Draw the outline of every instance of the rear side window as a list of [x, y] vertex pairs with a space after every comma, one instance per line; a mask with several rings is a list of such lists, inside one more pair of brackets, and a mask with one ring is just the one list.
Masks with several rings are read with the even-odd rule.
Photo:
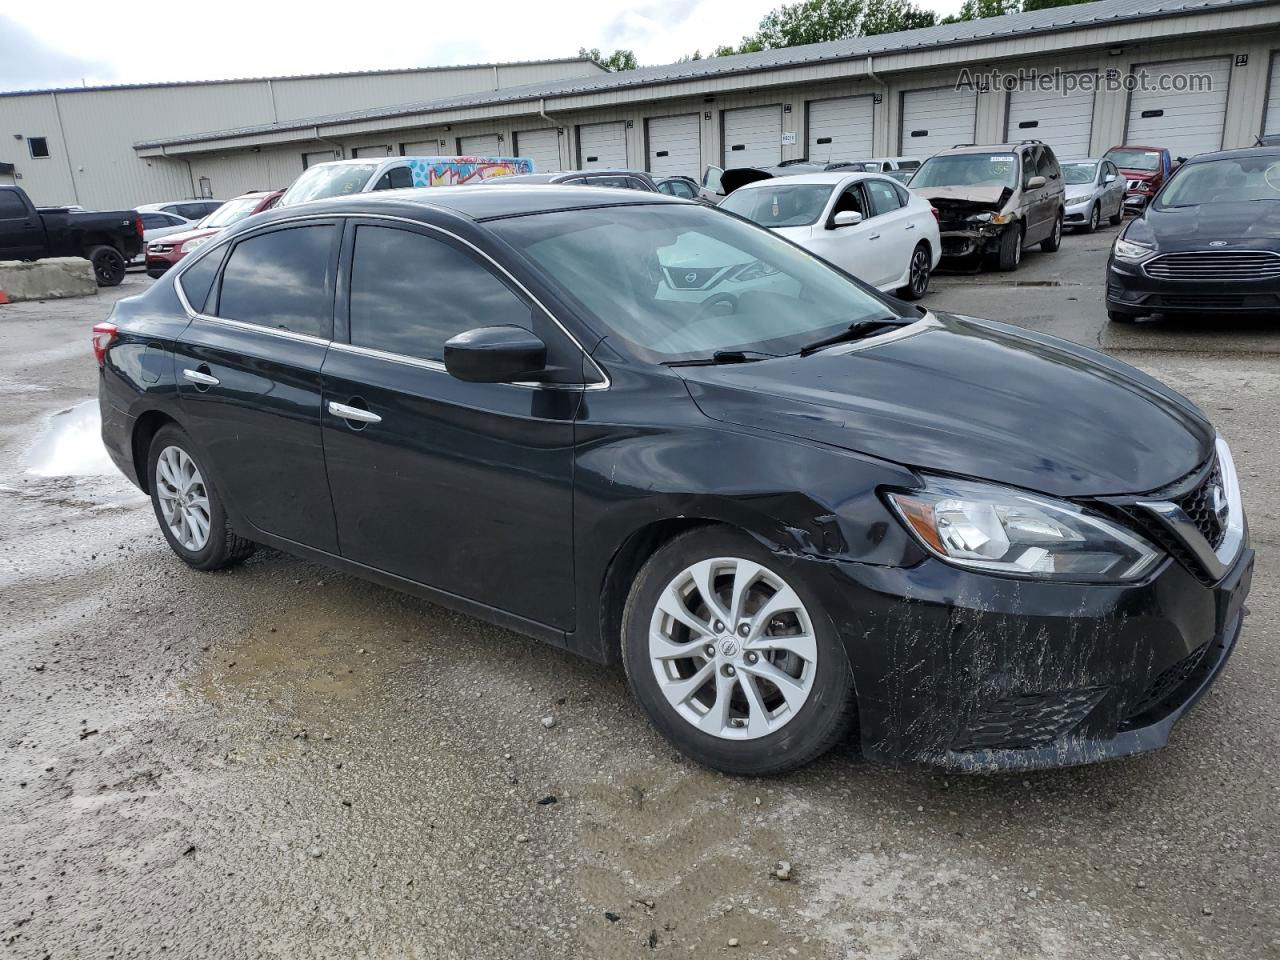
[[399, 166], [386, 171], [379, 179], [373, 189], [378, 190], [405, 188], [413, 186], [413, 179], [411, 170], [406, 166]]
[[336, 227], [324, 224], [283, 229], [251, 237], [236, 244], [223, 271], [217, 316], [327, 339], [332, 336], [332, 296], [329, 281], [331, 258]]
[[178, 281], [188, 302], [196, 313], [203, 313], [208, 296], [222, 259], [222, 251], [217, 251], [203, 257], [183, 270]]
[[871, 202], [873, 216], [881, 215], [899, 209], [902, 205], [900, 197], [892, 185], [885, 181], [872, 179], [863, 182]]
[[362, 225], [357, 228], [353, 256], [350, 302], [351, 344], [426, 360], [442, 361], [445, 341], [458, 334], [481, 326], [512, 325], [530, 328], [532, 308], [474, 257], [445, 241], [401, 229]]

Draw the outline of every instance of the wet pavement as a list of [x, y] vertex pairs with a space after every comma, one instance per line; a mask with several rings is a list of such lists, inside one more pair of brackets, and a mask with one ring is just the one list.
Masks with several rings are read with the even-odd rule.
[[[88, 300], [0, 307], [0, 830], [0, 957], [509, 957], [1046, 958], [1280, 958], [1280, 736], [1278, 596], [1280, 333], [1259, 325], [1160, 325], [1108, 330], [1099, 300], [1109, 229], [1093, 237], [1068, 237], [1057, 256], [1028, 255], [1016, 276], [939, 276], [930, 306], [996, 317], [1105, 348], [1185, 390], [1215, 419], [1237, 453], [1259, 562], [1243, 640], [1219, 684], [1176, 729], [1170, 749], [1146, 757], [1049, 774], [959, 778], [867, 765], [849, 745], [797, 775], [765, 782], [719, 776], [685, 763], [649, 727], [629, 698], [620, 674], [465, 617], [267, 550], [234, 571], [200, 575], [176, 561], [158, 534], [148, 501], [109, 468], [96, 442], [89, 326], [107, 314], [111, 300], [151, 282], [132, 274], [121, 289]], [[791, 861], [790, 880], [773, 875], [777, 861]]]

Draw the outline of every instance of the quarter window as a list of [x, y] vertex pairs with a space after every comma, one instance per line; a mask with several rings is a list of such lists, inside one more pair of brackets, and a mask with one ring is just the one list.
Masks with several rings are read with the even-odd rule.
[[899, 195], [890, 183], [881, 180], [871, 179], [864, 182], [870, 200], [873, 216], [879, 216], [900, 208], [902, 204]]
[[329, 280], [335, 227], [327, 224], [288, 228], [254, 236], [239, 242], [232, 251], [223, 273], [217, 316], [327, 339], [332, 335], [332, 294]]
[[183, 270], [178, 280], [183, 292], [195, 313], [203, 313], [208, 296], [222, 259], [221, 252], [217, 251], [203, 257]]
[[431, 361], [442, 361], [444, 343], [455, 335], [481, 326], [514, 325], [529, 328], [532, 308], [471, 255], [445, 241], [401, 229], [363, 225], [357, 228], [353, 256], [350, 303], [351, 344]]

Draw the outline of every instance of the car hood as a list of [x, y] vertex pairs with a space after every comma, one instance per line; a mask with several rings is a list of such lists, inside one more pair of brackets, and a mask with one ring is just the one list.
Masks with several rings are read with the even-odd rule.
[[1173, 482], [1208, 459], [1215, 431], [1193, 404], [1138, 370], [1074, 344], [988, 321], [932, 314], [915, 325], [848, 346], [836, 346], [807, 357], [791, 356], [745, 364], [679, 368], [697, 406], [712, 419], [836, 446], [916, 468], [995, 481], [1059, 496], [1110, 495], [1150, 491]]
[[220, 232], [220, 228], [208, 228], [204, 229], [194, 229], [178, 233], [169, 234], [161, 238], [165, 244], [180, 244], [193, 239], [215, 235]]
[[937, 201], [970, 203], [984, 209], [998, 210], [1006, 203], [1012, 191], [1008, 186], [954, 186], [912, 187], [911, 191], [931, 202]]
[[1162, 251], [1201, 249], [1210, 241], [1228, 241], [1228, 248], [1271, 250], [1280, 254], [1280, 203], [1269, 201], [1208, 203], [1172, 208], [1149, 207], [1143, 216], [1131, 223], [1125, 234], [1126, 239], [1149, 244]]
[[1122, 177], [1129, 180], [1149, 181], [1155, 179], [1160, 175], [1161, 171], [1149, 171], [1118, 167], [1119, 172]]

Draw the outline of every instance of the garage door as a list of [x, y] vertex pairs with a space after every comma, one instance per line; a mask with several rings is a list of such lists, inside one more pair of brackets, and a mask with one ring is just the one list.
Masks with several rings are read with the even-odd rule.
[[578, 140], [580, 167], [585, 169], [594, 168], [626, 168], [627, 162], [625, 124], [621, 121], [615, 122], [582, 125], [578, 126]]
[[439, 155], [446, 149], [439, 139], [431, 139], [414, 142], [406, 142], [401, 144], [402, 154], [408, 156], [432, 156]]
[[[1125, 141], [1132, 144], [1167, 147], [1174, 156], [1187, 156], [1221, 149], [1231, 62], [1228, 57], [1137, 66], [1134, 72], [1147, 74], [1147, 90], [1134, 90], [1131, 95]], [[1198, 84], [1188, 83], [1191, 74], [1201, 79]]]
[[762, 107], [742, 108], [722, 111], [723, 147], [724, 167], [764, 166], [777, 165], [781, 160], [782, 112], [780, 105]]
[[1072, 92], [1064, 97], [1062, 90], [1014, 90], [1009, 95], [1006, 132], [1006, 141], [1015, 142], [1025, 139], [1038, 139], [1049, 145], [1059, 159], [1080, 159], [1089, 157], [1094, 102], [1093, 73], [1064, 75], [1063, 90], [1071, 83], [1068, 77], [1090, 84], [1086, 92], [1078, 83], [1072, 86]]
[[390, 145], [380, 144], [374, 145], [364, 145], [352, 148], [351, 153], [352, 158], [384, 158], [393, 154]]
[[464, 156], [495, 157], [503, 155], [502, 148], [498, 133], [457, 137], [458, 147], [458, 154]]
[[977, 97], [975, 93], [947, 88], [906, 91], [902, 96], [902, 114], [900, 134], [900, 151], [902, 155], [924, 159], [960, 143], [973, 143], [975, 138]]
[[1270, 81], [1264, 116], [1264, 134], [1280, 134], [1280, 53], [1274, 53], [1272, 57], [1270, 69]]
[[873, 156], [873, 98], [869, 96], [854, 97], [813, 101], [808, 104], [808, 150], [807, 155], [810, 160], [825, 162], [840, 160], [858, 160]]
[[537, 130], [519, 131], [515, 132], [514, 155], [529, 159], [534, 163], [534, 172], [557, 172], [563, 168], [560, 159], [558, 131], [552, 127]]
[[701, 160], [700, 143], [701, 126], [700, 115], [694, 114], [656, 118], [649, 118], [646, 122], [648, 159], [647, 170], [656, 176], [683, 175], [697, 177], [701, 172]]

